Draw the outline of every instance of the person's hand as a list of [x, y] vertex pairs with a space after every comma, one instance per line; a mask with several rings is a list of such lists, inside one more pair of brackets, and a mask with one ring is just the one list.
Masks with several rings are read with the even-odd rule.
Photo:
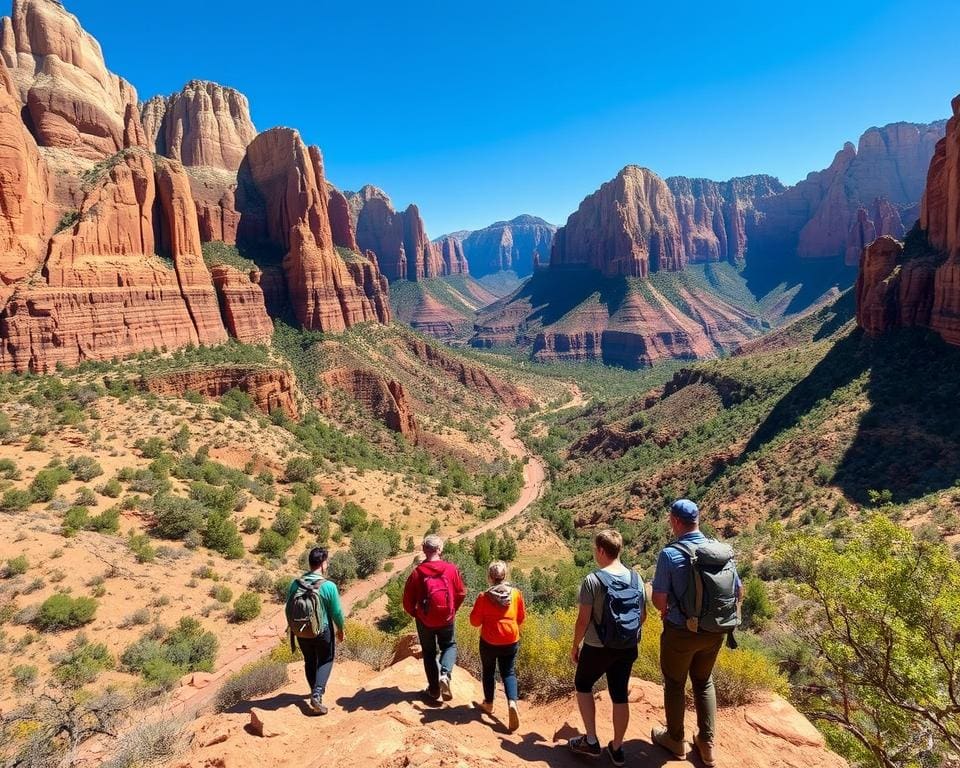
[[571, 659], [573, 664], [575, 665], [579, 663], [580, 651], [580, 646], [576, 645], [572, 647], [571, 655]]
[[336, 632], [337, 641], [342, 643], [343, 642], [345, 637], [343, 628], [338, 628]]

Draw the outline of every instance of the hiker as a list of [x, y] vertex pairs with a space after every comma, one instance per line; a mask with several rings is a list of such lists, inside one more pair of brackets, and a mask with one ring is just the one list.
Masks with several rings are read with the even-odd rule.
[[310, 571], [291, 583], [286, 604], [286, 611], [292, 651], [295, 637], [304, 658], [305, 675], [310, 689], [309, 709], [315, 714], [324, 715], [329, 711], [322, 700], [334, 664], [336, 643], [344, 641], [344, 617], [336, 584], [325, 577], [328, 559], [328, 549], [319, 547], [311, 550], [308, 557]]
[[664, 620], [660, 644], [660, 661], [664, 682], [664, 705], [667, 727], [655, 727], [651, 734], [652, 741], [680, 758], [685, 757], [684, 722], [686, 680], [689, 674], [693, 689], [698, 731], [692, 742], [707, 767], [715, 766], [714, 749], [716, 714], [716, 698], [712, 671], [725, 637], [735, 647], [732, 632], [739, 623], [738, 605], [744, 593], [730, 546], [708, 539], [699, 529], [700, 512], [696, 504], [685, 498], [671, 504], [669, 522], [675, 539], [660, 552], [653, 582], [652, 601]]
[[569, 740], [569, 747], [575, 752], [597, 757], [604, 751], [597, 738], [595, 701], [592, 688], [602, 676], [606, 675], [608, 690], [613, 706], [613, 738], [605, 749], [614, 765], [624, 766], [623, 740], [629, 721], [628, 689], [632, 666], [637, 658], [641, 627], [646, 616], [644, 586], [639, 574], [623, 565], [620, 559], [623, 541], [620, 533], [614, 530], [603, 530], [594, 537], [594, 558], [599, 568], [584, 578], [579, 595], [579, 610], [573, 639], [572, 660], [576, 664], [575, 685], [578, 705], [586, 733]]
[[494, 561], [489, 565], [487, 574], [489, 589], [478, 595], [470, 615], [470, 621], [473, 626], [481, 628], [479, 650], [481, 661], [484, 699], [479, 708], [490, 716], [493, 712], [495, 685], [495, 672], [498, 664], [508, 703], [508, 726], [511, 733], [519, 729], [518, 689], [515, 665], [519, 648], [520, 628], [525, 619], [525, 607], [522, 592], [506, 582], [507, 566], [503, 561]]
[[442, 560], [443, 540], [439, 535], [431, 534], [424, 538], [422, 545], [424, 560], [414, 568], [406, 582], [403, 595], [403, 609], [415, 619], [428, 686], [425, 693], [432, 702], [452, 700], [451, 679], [457, 656], [454, 621], [455, 615], [466, 597], [466, 589], [456, 565]]

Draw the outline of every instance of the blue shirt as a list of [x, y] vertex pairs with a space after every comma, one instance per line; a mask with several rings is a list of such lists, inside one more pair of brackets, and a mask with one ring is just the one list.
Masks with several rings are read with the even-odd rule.
[[[668, 610], [665, 619], [668, 623], [681, 626], [685, 624], [686, 618], [678, 606], [687, 591], [689, 562], [686, 555], [676, 548], [668, 546], [662, 550], [658, 558], [655, 575], [652, 584], [653, 592], [668, 594]], [[708, 540], [701, 531], [697, 530], [681, 535], [676, 541], [700, 544]], [[737, 589], [740, 590], [740, 580], [738, 575], [737, 580]]]

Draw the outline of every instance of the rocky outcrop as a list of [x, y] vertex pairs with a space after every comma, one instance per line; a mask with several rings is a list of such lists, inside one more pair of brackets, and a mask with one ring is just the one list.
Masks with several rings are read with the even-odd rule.
[[159, 154], [179, 161], [187, 166], [207, 166], [237, 172], [245, 155], [246, 149], [257, 133], [250, 116], [248, 99], [236, 90], [210, 82], [195, 80], [187, 84], [181, 91], [166, 98], [156, 96], [145, 104], [142, 111], [142, 117], [151, 147]]
[[366, 185], [357, 193], [345, 192], [359, 248], [364, 251], [369, 250], [376, 254], [384, 275], [391, 281], [402, 279], [417, 281], [450, 274], [439, 247], [429, 241], [418, 207], [412, 204], [403, 212], [395, 211], [388, 195], [375, 187]]
[[335, 249], [328, 211], [328, 197], [320, 152], [316, 147], [306, 148], [297, 132], [287, 128], [276, 128], [259, 135], [248, 147], [247, 161], [251, 178], [265, 202], [266, 231], [270, 240], [283, 248], [286, 254], [283, 263], [289, 299], [298, 322], [305, 328], [326, 331], [341, 331], [359, 322], [372, 321], [388, 322], [389, 318], [371, 300], [368, 294], [380, 291], [380, 285], [360, 286]]
[[12, 292], [13, 284], [29, 276], [38, 270], [44, 256], [48, 231], [46, 204], [46, 167], [41, 158], [35, 141], [22, 123], [13, 83], [5, 66], [0, 63], [0, 180], [0, 298], [0, 306], [4, 305]]
[[666, 182], [672, 192], [687, 261], [691, 263], [726, 261], [735, 264], [742, 263], [746, 256], [748, 243], [747, 230], [757, 226], [762, 216], [757, 208], [757, 201], [783, 192], [784, 187], [777, 179], [764, 175], [756, 175], [723, 182], [683, 177], [669, 177]]
[[887, 200], [878, 198], [873, 203], [871, 212], [863, 206], [858, 209], [856, 220], [848, 232], [846, 255], [846, 262], [849, 266], [858, 264], [863, 249], [877, 237], [887, 235], [895, 238], [902, 239], [905, 233], [899, 211]]
[[351, 220], [349, 204], [344, 194], [328, 183], [328, 209], [333, 239], [336, 246], [345, 248], [358, 253], [360, 248], [355, 235], [354, 226]]
[[98, 160], [124, 149], [126, 106], [137, 104], [136, 92], [129, 84], [107, 70], [99, 44], [57, 0], [14, 0], [11, 18], [0, 21], [0, 53], [17, 87], [18, 101], [25, 106], [38, 144], [43, 147], [66, 149], [84, 158]]
[[[418, 438], [417, 424], [402, 385], [394, 380], [387, 380], [374, 371], [364, 369], [338, 368], [323, 373], [319, 378], [320, 382], [324, 387], [342, 391], [359, 404], [369, 414], [386, 425], [390, 429], [401, 434], [415, 444]], [[335, 403], [331, 395], [322, 395], [316, 403], [323, 412], [335, 412]]]
[[628, 165], [617, 176], [583, 201], [579, 208], [557, 232], [551, 252], [551, 269], [576, 267], [593, 269], [608, 277], [644, 277], [661, 269], [675, 271], [683, 269], [687, 261], [672, 194], [665, 181], [648, 169]]
[[270, 344], [273, 332], [273, 325], [267, 312], [264, 294], [260, 284], [262, 274], [258, 269], [246, 273], [227, 265], [217, 265], [210, 268], [212, 278], [219, 302], [224, 324], [229, 334], [240, 342], [254, 344]]
[[549, 255], [557, 227], [535, 216], [521, 215], [509, 221], [497, 222], [483, 229], [471, 232], [453, 234], [446, 237], [462, 241], [465, 256], [471, 266], [472, 274], [478, 277], [501, 271], [512, 271], [522, 278], [533, 273], [533, 254], [538, 253], [545, 257]]
[[183, 396], [188, 390], [217, 400], [232, 389], [239, 389], [248, 394], [260, 410], [268, 415], [278, 409], [294, 420], [299, 418], [299, 410], [296, 383], [292, 374], [285, 369], [236, 366], [223, 366], [199, 370], [174, 372], [146, 377], [140, 382], [143, 390], [164, 396]]
[[424, 363], [484, 397], [498, 402], [512, 409], [522, 409], [532, 404], [533, 400], [530, 396], [512, 384], [490, 374], [482, 368], [467, 364], [440, 348], [421, 339], [407, 336], [405, 343], [409, 351]]
[[930, 166], [921, 208], [921, 227], [926, 232], [929, 244], [952, 258], [960, 256], [960, 95], [952, 101], [953, 116], [949, 122], [945, 137], [938, 143]]
[[195, 203], [201, 242], [220, 241], [232, 245], [237, 243], [241, 222], [241, 214], [238, 210], [236, 197], [237, 187], [236, 175], [228, 171], [207, 167], [195, 167], [186, 169], [190, 182], [191, 190]]
[[[149, 155], [141, 150], [128, 150], [113, 157], [99, 179], [92, 179], [75, 224], [54, 236], [39, 279], [18, 282], [0, 318], [0, 369], [50, 371], [58, 362], [72, 367], [83, 360], [122, 357], [147, 349], [174, 349], [190, 344], [215, 344], [226, 340], [212, 283], [199, 255], [199, 241], [188, 185], [180, 167], [165, 164], [157, 171]], [[156, 255], [155, 227], [172, 260], [169, 264]]]
[[434, 242], [435, 246], [439, 249], [443, 263], [443, 271], [445, 275], [452, 275], [469, 274], [469, 267], [462, 242], [456, 238], [447, 236]]

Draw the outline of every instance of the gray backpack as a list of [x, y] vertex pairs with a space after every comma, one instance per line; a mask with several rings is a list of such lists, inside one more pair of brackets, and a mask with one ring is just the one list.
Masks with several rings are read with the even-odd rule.
[[682, 599], [675, 603], [685, 617], [687, 630], [694, 632], [732, 633], [740, 623], [736, 587], [738, 579], [733, 550], [730, 546], [714, 540], [708, 540], [698, 544], [689, 542], [675, 541], [667, 545], [683, 553], [689, 562], [687, 589]]
[[294, 649], [294, 638], [317, 638], [326, 630], [327, 623], [320, 591], [325, 581], [322, 577], [315, 581], [309, 582], [299, 579], [295, 581], [296, 586], [287, 603], [285, 612], [288, 624], [291, 645]]

